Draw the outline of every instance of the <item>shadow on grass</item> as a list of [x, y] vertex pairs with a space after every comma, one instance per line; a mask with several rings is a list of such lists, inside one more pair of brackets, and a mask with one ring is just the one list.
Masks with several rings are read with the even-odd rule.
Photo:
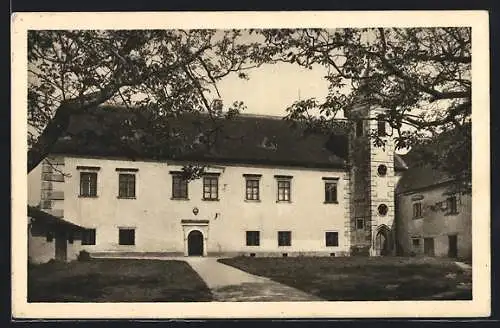
[[328, 300], [334, 301], [419, 300], [447, 299], [445, 300], [472, 299], [471, 282], [471, 274], [462, 270], [453, 262], [445, 259], [427, 258], [409, 258], [389, 257], [369, 258], [363, 257], [327, 258], [323, 257], [265, 258], [238, 257], [227, 259], [222, 259], [218, 261], [259, 276], [263, 276]]
[[88, 262], [50, 263], [28, 267], [28, 302], [179, 302], [212, 301], [212, 296], [209, 289], [197, 273], [193, 271], [189, 265], [181, 261], [95, 259]]

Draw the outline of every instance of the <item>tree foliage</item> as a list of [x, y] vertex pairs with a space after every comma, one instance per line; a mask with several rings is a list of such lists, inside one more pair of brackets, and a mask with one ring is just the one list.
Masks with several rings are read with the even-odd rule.
[[[133, 136], [135, 125], [140, 124], [161, 133], [158, 138], [163, 143], [180, 136], [169, 128], [168, 121], [159, 118], [179, 115], [186, 112], [195, 113], [205, 112], [211, 117], [232, 116], [245, 106], [240, 102], [223, 109], [218, 99], [217, 82], [234, 72], [241, 78], [247, 78], [246, 70], [267, 63], [287, 62], [311, 69], [319, 65], [326, 68], [329, 87], [324, 103], [312, 98], [297, 101], [288, 108], [288, 119], [295, 122], [306, 122], [309, 127], [319, 126], [328, 129], [343, 110], [348, 109], [361, 98], [372, 106], [387, 108], [385, 119], [391, 127], [397, 148], [413, 147], [432, 140], [434, 136], [450, 131], [454, 141], [447, 147], [434, 152], [426, 152], [426, 159], [454, 175], [470, 180], [471, 48], [471, 28], [432, 28], [310, 29], [281, 29], [244, 31], [232, 30], [108, 30], [104, 31], [88, 30], [28, 31], [28, 116], [29, 130], [28, 173], [49, 153], [54, 143], [68, 127], [70, 117], [102, 104], [118, 104], [140, 108], [147, 116], [129, 122], [122, 128]], [[214, 125], [205, 138], [211, 140], [210, 134], [216, 134], [221, 126]], [[248, 34], [256, 35], [259, 41], [249, 41]], [[457, 150], [464, 160], [456, 162]]]
[[28, 118], [29, 130], [28, 173], [45, 158], [56, 141], [67, 128], [71, 116], [88, 110], [102, 104], [119, 104], [132, 107], [139, 107], [147, 113], [152, 128], [165, 132], [165, 138], [169, 137], [167, 120], [155, 120], [160, 117], [174, 116], [186, 112], [205, 112], [212, 117], [231, 116], [243, 108], [243, 103], [236, 103], [224, 111], [217, 99], [217, 82], [232, 72], [239, 72], [240, 78], [246, 78], [245, 70], [260, 65], [250, 61], [256, 43], [241, 44], [237, 42], [240, 31], [190, 30], [79, 30], [35, 31], [28, 32]]
[[426, 160], [436, 162], [437, 166], [453, 175], [470, 179], [471, 163], [470, 158], [471, 72], [471, 28], [401, 28], [339, 29], [332, 30], [318, 29], [291, 29], [254, 31], [263, 35], [267, 46], [266, 53], [273, 62], [293, 63], [311, 69], [318, 65], [326, 67], [329, 87], [325, 102], [321, 102], [316, 99], [304, 99], [296, 102], [288, 108], [288, 119], [295, 121], [304, 121], [324, 127], [339, 117], [338, 113], [351, 107], [362, 98], [372, 106], [388, 109], [384, 118], [391, 127], [390, 134], [396, 139], [396, 149], [406, 148], [429, 142], [442, 132], [453, 131], [453, 145], [460, 145], [461, 165], [451, 165], [457, 155], [457, 147], [449, 147], [432, 153], [428, 152]]

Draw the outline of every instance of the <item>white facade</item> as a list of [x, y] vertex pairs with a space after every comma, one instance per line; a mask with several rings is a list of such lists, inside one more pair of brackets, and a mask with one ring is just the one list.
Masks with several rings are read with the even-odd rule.
[[[56, 201], [57, 211], [60, 206], [66, 219], [83, 227], [95, 229], [95, 245], [82, 245], [88, 252], [120, 252], [124, 253], [151, 252], [175, 255], [189, 255], [189, 234], [193, 229], [203, 233], [203, 255], [232, 255], [245, 254], [290, 256], [301, 255], [343, 255], [349, 253], [350, 245], [348, 226], [350, 218], [348, 203], [349, 178], [346, 170], [215, 164], [209, 165], [207, 172], [218, 173], [218, 200], [212, 201], [203, 200], [203, 178], [188, 182], [188, 200], [172, 199], [172, 171], [181, 171], [183, 163], [171, 163], [148, 161], [136, 161], [101, 158], [65, 157], [55, 161], [62, 164], [60, 168], [66, 175], [63, 182], [54, 183], [54, 191], [62, 191], [65, 199]], [[135, 175], [135, 199], [118, 198], [118, 177], [121, 172], [116, 169], [128, 169], [128, 173]], [[97, 172], [97, 197], [80, 197], [80, 173], [87, 171]], [[259, 175], [259, 201], [245, 200], [246, 185], [245, 174]], [[277, 176], [288, 176], [291, 183], [291, 201], [277, 201]], [[337, 203], [325, 203], [325, 177], [337, 181]], [[135, 245], [119, 245], [119, 228], [135, 229]], [[260, 242], [258, 246], [246, 246], [246, 231], [259, 231]], [[278, 246], [278, 231], [291, 231], [291, 246]], [[326, 232], [338, 232], [338, 246], [326, 246]]]

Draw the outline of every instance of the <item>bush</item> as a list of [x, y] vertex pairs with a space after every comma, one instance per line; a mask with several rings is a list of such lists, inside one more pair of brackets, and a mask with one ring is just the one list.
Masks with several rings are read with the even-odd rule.
[[90, 261], [91, 257], [90, 258], [90, 253], [84, 250], [80, 251], [78, 256], [77, 259], [79, 261]]

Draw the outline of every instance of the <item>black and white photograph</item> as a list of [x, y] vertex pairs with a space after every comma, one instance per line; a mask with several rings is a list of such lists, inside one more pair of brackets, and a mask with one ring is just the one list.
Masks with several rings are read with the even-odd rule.
[[[187, 13], [163, 14], [115, 13], [114, 20], [93, 13], [21, 14], [13, 19], [13, 71], [18, 83], [13, 84], [13, 178], [15, 216], [13, 246], [13, 300], [21, 316], [81, 317], [85, 305], [89, 306], [85, 317], [98, 316], [100, 306], [114, 305], [115, 316], [127, 317], [127, 305], [137, 305], [150, 318], [155, 308], [160, 316], [212, 317], [277, 315], [344, 316], [459, 316], [489, 314], [489, 180], [488, 16], [477, 12], [460, 13], [428, 13], [428, 23], [407, 11], [404, 16], [371, 13], [343, 14], [333, 23], [336, 13], [242, 13], [214, 13], [214, 17], [202, 12], [185, 21]], [[172, 314], [169, 306], [182, 306], [189, 310]], [[375, 300], [373, 308], [360, 305]]]

